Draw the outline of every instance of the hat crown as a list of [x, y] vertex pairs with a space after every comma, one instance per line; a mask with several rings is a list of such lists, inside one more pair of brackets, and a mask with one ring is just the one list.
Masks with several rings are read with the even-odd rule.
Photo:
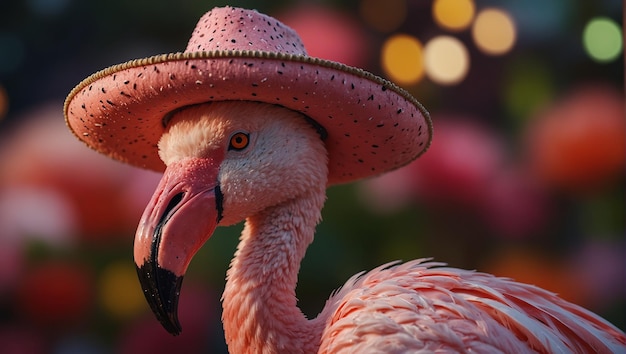
[[307, 55], [306, 51], [299, 36], [294, 30], [277, 20], [253, 10], [228, 7], [212, 9], [200, 19], [192, 34], [185, 52], [239, 51], [261, 51], [300, 55]]

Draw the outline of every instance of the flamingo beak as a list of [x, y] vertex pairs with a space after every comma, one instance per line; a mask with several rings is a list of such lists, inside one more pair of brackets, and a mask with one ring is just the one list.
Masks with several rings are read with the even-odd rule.
[[177, 312], [179, 295], [183, 277], [192, 258], [199, 249], [213, 233], [222, 215], [222, 195], [217, 181], [218, 165], [212, 159], [186, 159], [169, 165], [166, 170], [152, 198], [144, 212], [136, 233], [134, 247], [134, 257], [140, 282], [145, 296], [153, 312], [166, 330], [174, 335], [180, 334], [181, 330]]

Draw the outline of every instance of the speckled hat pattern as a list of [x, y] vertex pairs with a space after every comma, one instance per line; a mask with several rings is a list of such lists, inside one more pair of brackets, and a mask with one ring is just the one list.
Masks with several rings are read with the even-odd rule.
[[163, 171], [165, 166], [158, 156], [157, 143], [164, 131], [168, 114], [182, 107], [211, 101], [238, 100], [256, 101], [279, 105], [301, 112], [322, 126], [327, 132], [326, 144], [329, 154], [329, 184], [342, 183], [382, 173], [405, 165], [425, 151], [431, 141], [432, 127], [428, 114], [418, 101], [405, 91], [391, 83], [368, 72], [341, 64], [308, 56], [300, 39], [294, 31], [275, 19], [252, 10], [226, 7], [213, 9], [201, 18], [192, 35], [185, 52], [155, 56], [131, 61], [107, 68], [86, 78], [69, 93], [64, 108], [67, 124], [74, 134], [92, 148], [115, 159], [148, 169]]

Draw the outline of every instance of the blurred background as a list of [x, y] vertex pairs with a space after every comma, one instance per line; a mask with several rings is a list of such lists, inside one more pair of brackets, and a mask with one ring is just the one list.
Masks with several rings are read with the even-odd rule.
[[431, 257], [457, 267], [475, 269], [542, 286], [601, 315], [623, 330], [626, 294], [625, 189], [626, 145], [622, 3], [618, 0], [531, 0], [519, 1], [425, 0], [213, 1], [130, 1], [27, 0], [0, 2], [0, 347], [3, 353], [52, 353], [225, 352], [219, 298], [241, 226], [219, 229], [191, 263], [179, 305], [184, 333], [174, 339], [162, 329], [143, 300], [131, 258], [134, 230], [160, 176], [112, 161], [84, 147], [65, 127], [62, 109], [64, 97], [80, 80], [105, 67], [140, 57], [183, 50], [199, 17], [214, 6], [230, 5], [257, 9], [280, 19], [300, 33], [310, 55], [358, 66], [394, 81], [417, 97], [430, 110], [436, 130], [432, 149], [415, 163], [379, 178], [331, 188], [317, 236], [304, 261], [297, 290], [302, 310], [314, 318], [331, 292], [352, 275], [392, 260]]

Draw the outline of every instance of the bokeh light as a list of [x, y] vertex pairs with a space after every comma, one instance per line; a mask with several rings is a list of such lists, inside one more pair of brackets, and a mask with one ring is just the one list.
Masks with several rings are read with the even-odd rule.
[[68, 327], [82, 322], [91, 309], [94, 295], [93, 282], [93, 277], [89, 268], [79, 266], [76, 262], [63, 260], [49, 260], [36, 265], [21, 279], [17, 293], [19, 310], [23, 312], [31, 323], [51, 328], [59, 328]]
[[586, 85], [577, 88], [539, 113], [528, 126], [525, 139], [527, 157], [533, 172], [539, 180], [552, 188], [573, 193], [584, 193], [605, 188], [621, 176], [626, 167], [626, 131], [624, 127], [625, 108], [623, 92], [611, 86], [595, 85]]
[[554, 74], [547, 63], [539, 58], [533, 57], [521, 57], [512, 62], [505, 72], [503, 90], [502, 94], [506, 107], [512, 118], [519, 120], [516, 124], [522, 124], [526, 121], [539, 109], [546, 105], [554, 98], [556, 89]]
[[359, 5], [359, 13], [362, 19], [371, 27], [381, 32], [386, 33], [394, 31], [405, 21], [407, 13], [407, 7], [406, 0], [388, 0], [384, 1], [376, 0], [362, 0]]
[[325, 6], [315, 4], [304, 3], [290, 8], [279, 14], [277, 18], [296, 31], [299, 35], [309, 55], [315, 57], [336, 61], [353, 66], [360, 67], [364, 65], [364, 60], [367, 56], [368, 45], [362, 29], [356, 19], [351, 13], [337, 11]]
[[100, 300], [104, 309], [114, 317], [122, 319], [128, 319], [147, 309], [144, 297], [138, 284], [136, 271], [131, 262], [124, 261], [120, 261], [115, 263], [112, 263], [105, 268], [100, 278], [99, 287]]
[[389, 78], [401, 85], [409, 85], [414, 84], [420, 80], [424, 74], [424, 66], [422, 45], [418, 39], [412, 36], [404, 34], [398, 34], [387, 39], [383, 45], [381, 53], [381, 60], [383, 69]]
[[480, 11], [476, 17], [475, 21], [472, 28], [472, 36], [475, 43], [480, 50], [487, 54], [494, 55], [501, 55], [511, 50], [516, 40], [516, 29], [515, 24], [511, 16], [504, 10], [493, 8], [487, 8]]
[[614, 60], [622, 53], [623, 45], [623, 39], [621, 30], [619, 25], [609, 18], [603, 17], [596, 17], [589, 21], [585, 27], [583, 33], [583, 42], [584, 48], [588, 55], [594, 60], [600, 62], [609, 62]]
[[27, 3], [33, 12], [46, 16], [56, 16], [62, 14], [67, 7], [70, 2], [69, 0], [28, 0]]
[[0, 32], [0, 53], [3, 53], [0, 56], [0, 74], [9, 74], [19, 69], [23, 62], [25, 57], [25, 50], [23, 41], [14, 33]]
[[470, 25], [475, 13], [475, 3], [471, 0], [435, 0], [433, 4], [433, 16], [436, 22], [442, 27], [450, 30], [459, 31], [465, 29]]
[[437, 36], [429, 41], [424, 48], [424, 58], [426, 74], [432, 81], [442, 85], [453, 85], [458, 83], [464, 79], [469, 69], [470, 61], [468, 51], [463, 43], [459, 40], [450, 36]]
[[[514, 16], [517, 33], [519, 38], [523, 38], [525, 45], [545, 43], [552, 43], [557, 40], [561, 36], [565, 36], [572, 37], [568, 27], [577, 22], [575, 19], [579, 16], [579, 10], [573, 4], [571, 0], [524, 0], [522, 1], [505, 1], [506, 11]], [[504, 4], [501, 0], [498, 4]], [[490, 2], [494, 4], [497, 2]]]

